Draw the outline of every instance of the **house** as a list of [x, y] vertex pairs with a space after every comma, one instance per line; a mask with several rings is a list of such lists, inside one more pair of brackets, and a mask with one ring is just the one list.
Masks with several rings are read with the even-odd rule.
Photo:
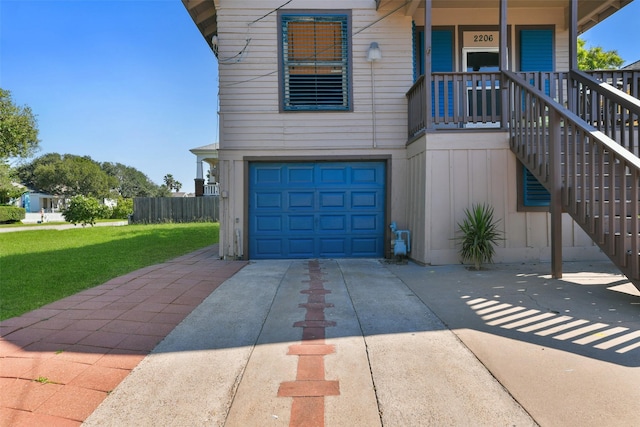
[[[196, 166], [195, 191], [195, 197], [206, 196], [219, 196], [219, 184], [217, 180], [218, 149], [219, 145], [216, 143], [191, 149], [190, 152], [197, 156]], [[207, 164], [209, 168], [206, 183], [205, 180], [203, 170], [203, 163]]]
[[30, 190], [24, 193], [21, 197], [20, 205], [25, 208], [27, 213], [41, 213], [42, 210], [46, 213], [59, 213], [64, 205], [64, 197], [40, 192], [34, 190]]
[[490, 203], [501, 222], [505, 237], [495, 255], [498, 262], [551, 261], [554, 276], [561, 276], [561, 260], [612, 258], [628, 276], [638, 276], [638, 247], [637, 203], [613, 202], [608, 189], [623, 183], [613, 193], [630, 192], [626, 199], [637, 201], [637, 119], [640, 103], [611, 86], [602, 88], [596, 76], [577, 71], [577, 36], [613, 13], [622, 13], [631, 0], [476, 0], [356, 0], [343, 2], [308, 0], [183, 0], [185, 7], [219, 62], [220, 133], [217, 160], [221, 199], [220, 256], [227, 258], [383, 257], [391, 254], [390, 222], [411, 231], [411, 259], [424, 264], [459, 263], [455, 237], [465, 209], [476, 203]]
[[638, 60], [626, 66], [621, 68], [621, 70], [640, 70], [640, 60]]

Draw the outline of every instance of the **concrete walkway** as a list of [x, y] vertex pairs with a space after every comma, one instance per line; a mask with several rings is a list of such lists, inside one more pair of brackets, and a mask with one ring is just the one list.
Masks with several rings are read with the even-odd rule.
[[[43, 224], [19, 227], [21, 226], [11, 227], [0, 227], [0, 233], [16, 232], [21, 231], [48, 230], [56, 229], [57, 230], [61, 230], [75, 228], [81, 228], [83, 225], [65, 224], [49, 224], [45, 223]], [[129, 224], [127, 221], [110, 221], [108, 222], [98, 222], [93, 226], [121, 226]]]

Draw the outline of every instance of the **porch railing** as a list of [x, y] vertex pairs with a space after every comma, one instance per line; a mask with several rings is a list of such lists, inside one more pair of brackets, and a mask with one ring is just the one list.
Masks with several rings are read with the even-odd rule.
[[[501, 115], [500, 73], [460, 72], [433, 72], [431, 86], [432, 98], [432, 122], [434, 126], [462, 127], [482, 125], [492, 125], [496, 127], [500, 125]], [[407, 93], [408, 109], [408, 137], [412, 138], [425, 130], [427, 126], [426, 119], [425, 83], [424, 76], [421, 76]]]
[[[583, 72], [521, 72], [516, 74], [561, 105], [570, 109], [576, 113], [584, 120], [637, 155], [640, 154], [640, 142], [639, 113], [635, 107], [634, 100], [640, 99], [640, 71], [605, 71]], [[431, 89], [432, 93], [431, 124], [435, 127], [462, 128], [485, 124], [500, 125], [500, 73], [453, 73], [432, 73]], [[424, 76], [421, 76], [407, 93], [408, 107], [408, 137], [412, 138], [425, 131], [428, 125], [426, 118], [425, 85]], [[612, 91], [611, 87], [618, 88], [622, 92]], [[610, 86], [599, 84], [607, 82]]]
[[206, 196], [220, 196], [219, 185], [220, 184], [216, 183], [214, 184], [205, 184], [204, 186], [204, 190], [203, 195]]
[[[606, 135], [596, 130], [586, 121], [558, 103], [538, 85], [532, 86], [529, 81], [514, 73], [504, 71], [505, 81], [508, 87], [508, 104], [510, 141], [512, 150], [520, 160], [552, 194], [552, 236], [554, 225], [560, 228], [558, 212], [567, 211], [593, 240], [640, 290], [640, 159]], [[554, 239], [560, 239], [560, 233], [558, 228]]]

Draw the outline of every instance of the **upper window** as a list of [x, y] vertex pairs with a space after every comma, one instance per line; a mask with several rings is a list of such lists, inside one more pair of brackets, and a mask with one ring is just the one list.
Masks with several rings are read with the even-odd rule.
[[303, 111], [318, 110], [341, 111], [350, 109], [349, 44], [348, 40], [349, 28], [349, 14], [318, 14], [308, 15], [282, 13], [281, 18], [281, 90], [283, 111]]

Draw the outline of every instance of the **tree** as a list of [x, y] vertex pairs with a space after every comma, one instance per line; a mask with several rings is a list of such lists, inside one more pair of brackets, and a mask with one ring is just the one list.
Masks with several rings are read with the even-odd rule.
[[105, 162], [100, 165], [102, 169], [110, 176], [114, 177], [118, 183], [114, 189], [117, 194], [123, 198], [144, 197], [154, 197], [158, 192], [158, 186], [151, 181], [145, 174], [134, 168], [120, 163], [113, 163]]
[[624, 64], [624, 60], [619, 56], [617, 50], [605, 51], [601, 46], [586, 48], [586, 42], [584, 39], [578, 38], [577, 56], [579, 70], [619, 69]]
[[78, 195], [100, 198], [106, 198], [111, 196], [111, 190], [117, 186], [117, 179], [109, 175], [101, 168], [99, 163], [95, 162], [88, 156], [79, 156], [68, 154], [62, 155], [55, 153], [51, 153], [36, 159], [29, 164], [18, 168], [19, 177], [25, 185], [50, 194], [70, 197]]
[[0, 158], [17, 157], [30, 157], [37, 150], [39, 143], [37, 121], [29, 106], [19, 106], [14, 103], [10, 91], [5, 90], [0, 88]]
[[171, 189], [166, 186], [168, 185], [164, 184], [163, 184], [158, 187], [158, 190], [156, 194], [156, 197], [171, 197]]
[[0, 159], [0, 205], [8, 203], [13, 199], [20, 197], [26, 190], [23, 186], [16, 184], [17, 179], [16, 179], [14, 170], [9, 166], [5, 160]]
[[85, 226], [88, 224], [92, 226], [96, 223], [96, 219], [101, 216], [101, 206], [98, 200], [92, 197], [86, 197], [81, 195], [77, 195], [72, 197], [67, 207], [62, 212], [65, 221], [73, 223], [75, 225], [79, 223]]
[[163, 179], [166, 186], [170, 191], [174, 189], [177, 193], [183, 185], [179, 181], [175, 180], [172, 174], [166, 174]]

